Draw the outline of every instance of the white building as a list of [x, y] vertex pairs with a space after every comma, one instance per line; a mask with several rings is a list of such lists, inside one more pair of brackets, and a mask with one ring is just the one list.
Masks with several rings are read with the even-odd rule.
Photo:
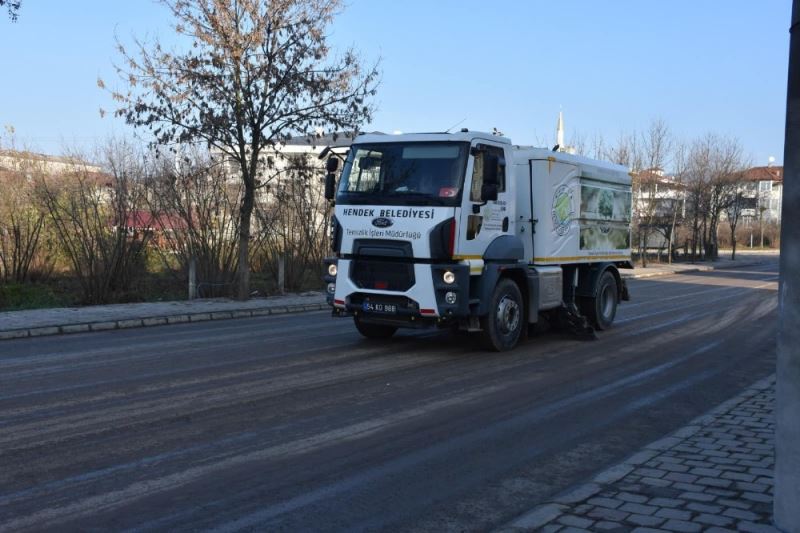
[[[318, 158], [327, 147], [332, 152], [342, 157], [346, 154], [353, 140], [353, 134], [337, 133], [335, 134], [318, 134], [296, 137], [284, 143], [278, 145], [273, 149], [269, 148], [262, 150], [262, 159], [269, 162], [269, 170], [259, 169], [257, 179], [262, 182], [268, 181], [272, 185], [277, 186], [282, 180], [291, 176], [292, 169], [296, 166], [299, 159], [303, 159], [307, 165], [311, 165], [319, 170], [321, 180], [324, 179], [325, 167], [325, 161]], [[226, 172], [231, 181], [238, 181], [240, 174], [239, 162], [228, 158], [225, 164]]]
[[79, 170], [85, 172], [102, 173], [101, 167], [73, 157], [54, 156], [27, 151], [11, 150], [0, 150], [0, 170], [4, 170], [20, 172], [40, 172], [46, 174], [57, 174]]
[[746, 219], [757, 221], [780, 223], [781, 217], [783, 186], [783, 166], [768, 165], [748, 169], [745, 173], [745, 196], [748, 200], [746, 209], [742, 211], [742, 216]]

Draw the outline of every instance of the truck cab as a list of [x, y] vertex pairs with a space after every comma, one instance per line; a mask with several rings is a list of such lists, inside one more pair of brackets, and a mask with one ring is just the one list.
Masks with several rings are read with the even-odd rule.
[[[347, 156], [336, 189], [331, 241], [334, 255], [325, 261], [328, 299], [335, 316], [352, 316], [359, 331], [369, 338], [389, 337], [400, 327], [453, 327], [480, 332], [487, 348], [499, 350], [511, 349], [543, 312], [564, 307], [579, 316], [581, 307], [596, 327], [610, 326], [619, 300], [627, 295], [616, 268], [629, 265], [631, 248], [614, 250], [614, 262], [591, 252], [564, 262], [559, 254], [548, 249], [537, 265], [536, 236], [547, 213], [536, 214], [536, 178], [531, 174], [537, 157], [548, 164], [552, 176], [554, 163], [575, 169], [581, 167], [557, 160], [547, 161], [548, 151], [513, 146], [507, 137], [463, 130], [457, 133], [390, 135], [373, 134], [357, 136]], [[614, 282], [602, 305], [599, 322], [583, 299], [598, 298], [598, 280], [608, 271]], [[575, 205], [560, 205], [557, 233], [580, 232]], [[614, 186], [624, 191], [626, 172], [605, 166], [618, 179]], [[560, 202], [573, 202], [579, 192]], [[328, 183], [329, 196], [333, 196], [333, 183]], [[563, 242], [562, 249], [576, 243]]]

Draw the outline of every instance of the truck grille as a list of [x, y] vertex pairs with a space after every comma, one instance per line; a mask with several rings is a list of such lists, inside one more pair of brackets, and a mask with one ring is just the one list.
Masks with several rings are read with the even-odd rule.
[[414, 273], [413, 264], [396, 261], [388, 261], [376, 259], [356, 259], [352, 264], [350, 275], [351, 280], [360, 288], [377, 290], [406, 291], [414, 285]]

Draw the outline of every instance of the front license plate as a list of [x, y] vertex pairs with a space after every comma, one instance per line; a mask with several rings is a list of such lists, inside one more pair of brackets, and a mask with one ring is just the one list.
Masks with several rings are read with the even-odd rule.
[[366, 301], [362, 303], [362, 308], [364, 312], [368, 312], [386, 314], [397, 314], [397, 305], [395, 304], [382, 303]]

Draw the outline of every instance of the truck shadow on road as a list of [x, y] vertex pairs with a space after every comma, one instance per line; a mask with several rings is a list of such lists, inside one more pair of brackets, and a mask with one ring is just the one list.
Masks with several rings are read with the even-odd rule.
[[[717, 324], [725, 312], [739, 307], [744, 299], [751, 301], [750, 309], [761, 308], [767, 313], [773, 308], [778, 284], [777, 263], [739, 269], [734, 268], [704, 272], [682, 273], [665, 277], [629, 280], [631, 302], [621, 302], [614, 326], [606, 331], [597, 332], [599, 342], [622, 335], [636, 334], [637, 330], [644, 333], [652, 333], [662, 329], [666, 330], [716, 315]], [[499, 358], [521, 355], [535, 356], [556, 348], [560, 350], [568, 346], [577, 349], [587, 342], [564, 328], [541, 317], [539, 323], [530, 327], [527, 340], [515, 350], [505, 353], [492, 352], [481, 349], [478, 334], [459, 331], [455, 328], [408, 330], [401, 330], [389, 341], [361, 340], [365, 345], [384, 346], [388, 349], [380, 355], [393, 356], [404, 354], [424, 355], [433, 357], [476, 356]]]

